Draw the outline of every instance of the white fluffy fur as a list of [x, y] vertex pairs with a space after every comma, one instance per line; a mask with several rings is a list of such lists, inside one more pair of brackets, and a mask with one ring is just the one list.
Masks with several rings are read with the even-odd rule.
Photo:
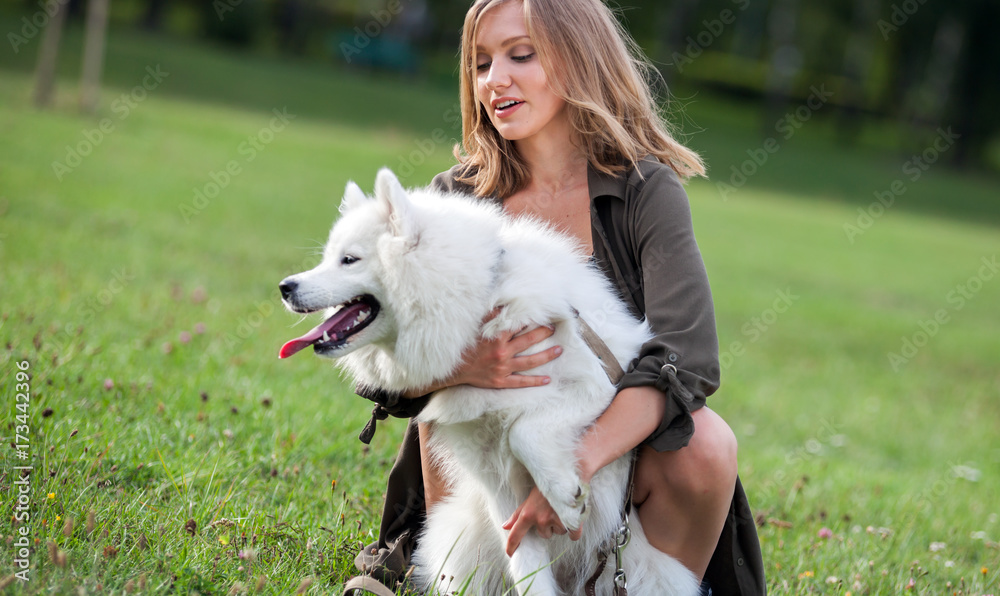
[[[533, 349], [563, 346], [562, 356], [528, 373], [550, 375], [552, 383], [542, 387], [496, 391], [459, 385], [436, 393], [418, 419], [433, 425], [432, 454], [441, 462], [452, 487], [451, 495], [432, 509], [413, 557], [416, 583], [432, 595], [471, 586], [466, 594], [498, 595], [512, 592], [536, 595], [582, 595], [584, 582], [595, 571], [598, 552], [620, 523], [628, 465], [625, 457], [599, 471], [587, 492], [575, 471], [575, 447], [583, 432], [606, 408], [616, 393], [599, 362], [580, 338], [574, 307], [602, 338], [625, 368], [649, 335], [647, 326], [631, 317], [599, 270], [588, 264], [572, 240], [529, 218], [507, 218], [497, 206], [459, 195], [443, 196], [430, 190], [404, 191], [391, 172], [382, 169], [377, 178], [374, 198], [366, 197], [354, 183], [349, 184], [320, 266], [291, 278], [299, 284], [294, 300], [298, 311], [331, 307], [361, 294], [372, 294], [382, 305], [377, 318], [332, 356], [358, 381], [391, 390], [413, 389], [447, 377], [460, 364], [463, 351], [482, 336], [550, 324], [556, 333]], [[649, 546], [634, 511], [631, 516], [632, 540], [623, 557], [632, 596], [697, 594], [695, 577], [677, 561]], [[511, 559], [502, 552], [507, 533], [500, 527], [536, 484], [568, 528], [583, 527], [583, 538], [575, 542], [562, 535], [545, 541], [532, 530]], [[598, 584], [598, 594], [610, 594], [613, 557]], [[484, 327], [483, 318], [498, 305], [504, 308]], [[346, 253], [360, 260], [348, 265], [340, 263]]]

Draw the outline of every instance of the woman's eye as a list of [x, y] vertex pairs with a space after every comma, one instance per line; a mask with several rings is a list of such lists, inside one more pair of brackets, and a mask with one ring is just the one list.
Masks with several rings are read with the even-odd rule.
[[477, 64], [476, 69], [478, 71], [482, 71], [486, 70], [491, 66], [491, 62], [487, 62], [483, 63]]
[[510, 58], [516, 62], [525, 62], [529, 60], [535, 56], [535, 52], [519, 56], [513, 56]]
[[352, 255], [346, 255], [342, 258], [341, 263], [343, 265], [351, 265], [361, 259]]

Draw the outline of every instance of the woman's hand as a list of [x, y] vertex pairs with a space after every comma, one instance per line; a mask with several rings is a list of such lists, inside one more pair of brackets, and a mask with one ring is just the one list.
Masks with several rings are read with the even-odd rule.
[[[505, 549], [508, 556], [513, 555], [523, 538], [534, 527], [541, 538], [548, 539], [557, 534], [561, 535], [567, 534], [567, 530], [547, 500], [541, 493], [538, 488], [533, 487], [527, 498], [515, 511], [502, 527], [509, 532]], [[572, 540], [578, 540], [582, 534], [582, 529], [578, 529], [568, 534]]]
[[[552, 361], [562, 353], [561, 346], [553, 346], [535, 354], [525, 355], [520, 354], [552, 336], [555, 331], [552, 327], [541, 326], [530, 330], [523, 329], [505, 333], [494, 339], [481, 339], [463, 354], [463, 362], [449, 378], [427, 387], [406, 392], [403, 397], [418, 398], [447, 387], [463, 384], [489, 389], [524, 388], [548, 384], [551, 379], [544, 375], [522, 375], [521, 372], [532, 369]], [[483, 324], [496, 317], [502, 307], [497, 307], [484, 319]]]
[[[515, 332], [507, 332], [496, 338], [487, 340], [482, 338], [463, 354], [463, 363], [447, 382], [448, 386], [462, 384], [467, 384], [482, 388], [495, 389], [533, 387], [547, 384], [551, 378], [541, 375], [522, 375], [521, 372], [535, 368], [551, 361], [560, 355], [562, 351], [561, 346], [554, 346], [535, 354], [527, 355], [518, 355], [554, 335], [554, 328], [542, 326], [530, 330], [522, 329]], [[491, 312], [484, 320], [484, 324], [498, 315], [502, 306]]]

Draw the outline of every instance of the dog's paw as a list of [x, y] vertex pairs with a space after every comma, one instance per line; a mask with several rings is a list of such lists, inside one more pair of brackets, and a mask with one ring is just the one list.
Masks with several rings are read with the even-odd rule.
[[578, 482], [575, 493], [572, 493], [571, 497], [550, 499], [550, 503], [567, 530], [574, 531], [580, 528], [586, 518], [590, 493], [590, 488], [589, 484]]

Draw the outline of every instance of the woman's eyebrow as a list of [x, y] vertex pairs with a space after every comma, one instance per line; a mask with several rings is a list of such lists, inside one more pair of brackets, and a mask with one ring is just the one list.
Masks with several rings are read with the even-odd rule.
[[[505, 48], [515, 44], [523, 40], [530, 41], [530, 37], [526, 35], [522, 35], [518, 36], [512, 37], [501, 42], [500, 47]], [[477, 43], [476, 50], [480, 51], [484, 50], [483, 46]]]

